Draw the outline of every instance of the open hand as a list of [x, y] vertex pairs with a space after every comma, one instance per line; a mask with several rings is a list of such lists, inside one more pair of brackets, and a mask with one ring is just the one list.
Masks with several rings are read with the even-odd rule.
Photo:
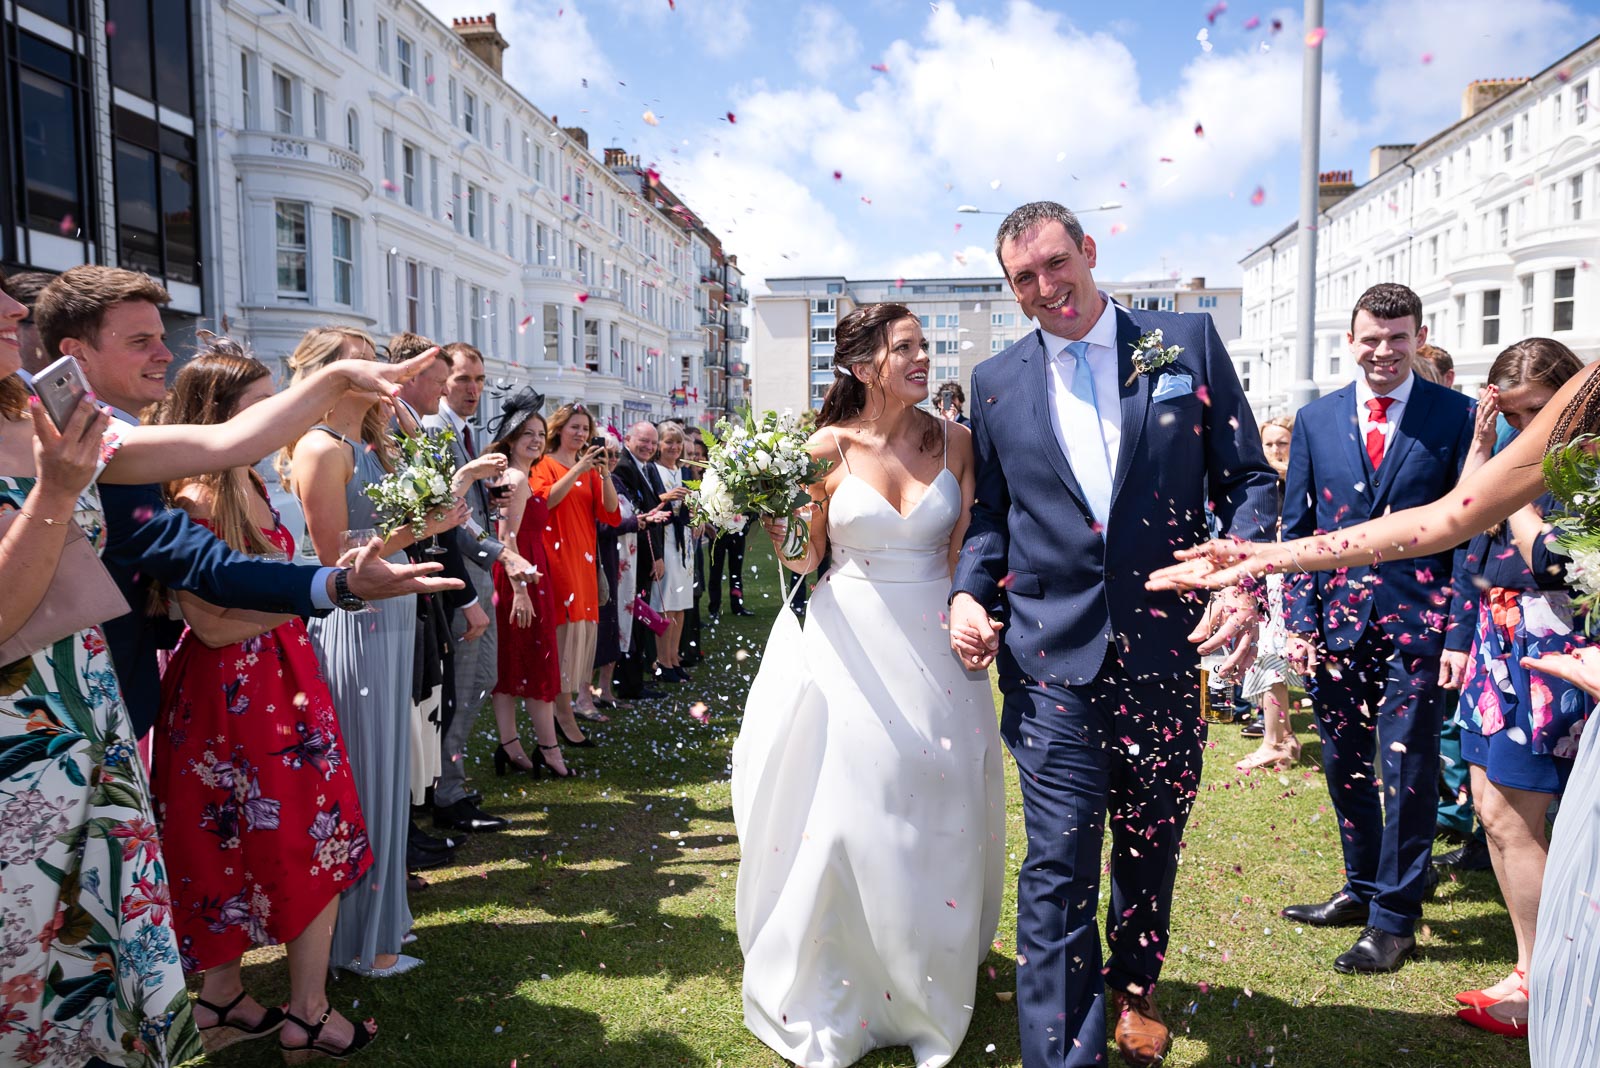
[[[362, 600], [373, 601], [400, 596], [444, 592], [463, 588], [461, 580], [437, 576], [443, 566], [435, 562], [416, 564], [391, 564], [383, 558], [383, 539], [375, 537], [365, 545], [346, 554], [339, 563], [350, 567], [347, 581], [351, 593]], [[329, 584], [331, 593], [332, 579], [330, 575]]]
[[505, 471], [508, 461], [507, 457], [500, 453], [488, 453], [460, 466], [456, 471], [452, 483], [452, 488], [464, 491], [467, 486], [482, 479], [496, 477]]
[[1286, 543], [1257, 543], [1228, 539], [1214, 539], [1203, 544], [1176, 552], [1175, 557], [1182, 562], [1155, 570], [1148, 576], [1145, 587], [1152, 592], [1204, 590], [1215, 590], [1236, 585], [1241, 579], [1271, 570], [1275, 564], [1268, 555]]
[[402, 363], [396, 364], [381, 363], [374, 360], [339, 360], [330, 365], [328, 371], [344, 380], [349, 390], [359, 394], [368, 394], [377, 399], [390, 399], [398, 393], [400, 385], [423, 371], [436, 359], [438, 348], [433, 347]]
[[1564, 681], [1581, 689], [1591, 697], [1600, 697], [1600, 647], [1583, 646], [1566, 653], [1547, 654], [1539, 657], [1524, 657], [1521, 661], [1522, 666]]

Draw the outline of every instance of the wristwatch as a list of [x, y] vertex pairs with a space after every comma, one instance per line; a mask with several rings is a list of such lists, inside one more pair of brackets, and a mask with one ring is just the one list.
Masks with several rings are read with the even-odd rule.
[[361, 612], [367, 608], [367, 602], [356, 596], [351, 592], [348, 582], [349, 568], [339, 568], [334, 571], [333, 578], [334, 593], [333, 598], [335, 606], [342, 610], [350, 612]]

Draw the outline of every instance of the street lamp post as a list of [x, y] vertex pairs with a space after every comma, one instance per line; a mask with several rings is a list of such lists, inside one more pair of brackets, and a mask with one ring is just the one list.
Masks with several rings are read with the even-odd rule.
[[[982, 209], [970, 204], [959, 205], [955, 210], [957, 213], [972, 214], [1009, 215], [1011, 212], [994, 211]], [[1077, 209], [1073, 213], [1079, 215], [1094, 212], [1114, 210], [1124, 207], [1120, 202], [1106, 202], [1094, 207]]]

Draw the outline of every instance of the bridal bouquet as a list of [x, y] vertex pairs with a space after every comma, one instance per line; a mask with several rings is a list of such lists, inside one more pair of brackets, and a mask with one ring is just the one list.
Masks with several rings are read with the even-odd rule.
[[386, 537], [408, 524], [420, 541], [430, 513], [448, 511], [456, 506], [451, 483], [457, 466], [451, 446], [455, 434], [449, 429], [397, 435], [398, 457], [396, 469], [380, 481], [365, 487], [364, 492], [375, 503], [380, 519], [380, 532]]
[[685, 482], [694, 492], [690, 502], [694, 523], [710, 523], [721, 530], [735, 532], [744, 528], [746, 514], [790, 518], [782, 552], [789, 560], [805, 554], [810, 525], [794, 511], [810, 502], [808, 486], [829, 469], [830, 463], [812, 458], [805, 448], [809, 433], [792, 412], [765, 411], [758, 417], [748, 407], [736, 420], [720, 419], [715, 428], [719, 441], [709, 447], [705, 469], [699, 482]]
[[1555, 529], [1551, 547], [1570, 559], [1566, 567], [1567, 582], [1574, 592], [1573, 606], [1584, 613], [1586, 633], [1600, 617], [1594, 609], [1600, 604], [1600, 437], [1590, 435], [1577, 438], [1545, 455], [1543, 469], [1546, 486], [1560, 504], [1560, 510], [1546, 517]]

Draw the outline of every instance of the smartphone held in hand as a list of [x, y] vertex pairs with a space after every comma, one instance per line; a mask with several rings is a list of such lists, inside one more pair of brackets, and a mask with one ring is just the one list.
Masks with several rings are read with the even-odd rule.
[[63, 356], [43, 369], [34, 377], [33, 388], [42, 405], [58, 430], [62, 429], [71, 416], [78, 403], [88, 392], [88, 384], [76, 359], [70, 356]]

